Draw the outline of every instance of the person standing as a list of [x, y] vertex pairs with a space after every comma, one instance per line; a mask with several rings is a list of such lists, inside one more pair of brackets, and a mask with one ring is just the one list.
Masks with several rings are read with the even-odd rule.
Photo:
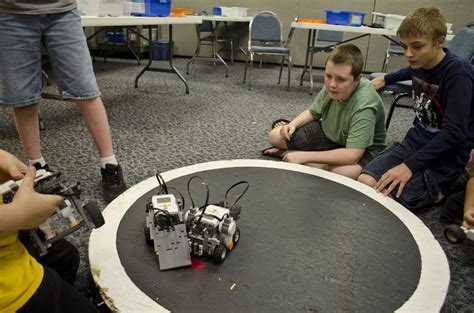
[[13, 109], [13, 115], [17, 130], [30, 164], [39, 169], [48, 169], [49, 167], [42, 154], [40, 140], [38, 114], [38, 105], [41, 99], [42, 89], [42, 75], [41, 62], [42, 46], [44, 46], [48, 54], [57, 84], [63, 98], [74, 101], [82, 115], [100, 155], [103, 194], [106, 201], [110, 202], [127, 188], [123, 176], [122, 170], [114, 155], [112, 141], [107, 115], [95, 77], [85, 35], [83, 31], [75, 0], [19, 0], [17, 1], [0, 1], [0, 41], [2, 45], [0, 52], [0, 77], [2, 92], [0, 104]]

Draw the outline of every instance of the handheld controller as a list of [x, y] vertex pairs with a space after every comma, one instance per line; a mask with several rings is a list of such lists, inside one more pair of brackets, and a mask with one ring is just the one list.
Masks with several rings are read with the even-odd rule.
[[[73, 183], [59, 172], [54, 173], [41, 169], [36, 171], [36, 176], [34, 182], [34, 188], [36, 192], [47, 194], [54, 194], [63, 196], [64, 200], [52, 215], [36, 229], [26, 231], [29, 239], [37, 250], [40, 256], [47, 254], [47, 249], [56, 241], [74, 232], [85, 225], [88, 229], [97, 228], [104, 224], [104, 219], [100, 210], [94, 202], [89, 202], [84, 205], [80, 199], [81, 192], [79, 183]], [[24, 180], [10, 180], [0, 185], [0, 194], [3, 203], [10, 203]]]

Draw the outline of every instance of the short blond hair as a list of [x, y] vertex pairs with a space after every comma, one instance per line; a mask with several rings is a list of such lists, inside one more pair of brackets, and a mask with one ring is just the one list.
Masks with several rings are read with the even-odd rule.
[[354, 78], [358, 78], [361, 74], [364, 66], [364, 62], [363, 58], [362, 53], [358, 47], [352, 44], [344, 44], [336, 47], [331, 53], [326, 61], [326, 64], [329, 60], [335, 64], [342, 64], [351, 66], [351, 74]]
[[425, 37], [434, 42], [438, 40], [442, 37], [446, 36], [447, 32], [446, 20], [440, 8], [433, 6], [431, 7], [421, 7], [411, 11], [407, 17], [402, 22], [397, 31], [397, 35], [402, 38], [412, 38]]

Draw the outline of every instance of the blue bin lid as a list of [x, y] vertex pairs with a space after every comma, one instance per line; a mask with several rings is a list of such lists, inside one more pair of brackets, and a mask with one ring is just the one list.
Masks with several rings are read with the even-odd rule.
[[353, 11], [343, 10], [339, 11], [335, 10], [324, 10], [328, 13], [339, 14], [352, 14], [365, 15], [367, 14], [363, 12]]

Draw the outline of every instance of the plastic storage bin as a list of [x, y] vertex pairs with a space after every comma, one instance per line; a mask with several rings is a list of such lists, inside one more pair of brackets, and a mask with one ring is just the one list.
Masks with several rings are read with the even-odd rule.
[[310, 23], [325, 24], [326, 22], [325, 20], [315, 19], [298, 18], [297, 22], [302, 23]]
[[329, 24], [341, 25], [350, 26], [360, 26], [363, 24], [364, 18], [366, 14], [362, 12], [348, 11], [340, 11], [326, 10], [326, 23]]
[[111, 32], [107, 32], [106, 36], [109, 43], [124, 43], [125, 41], [124, 34], [122, 33]]
[[171, 56], [171, 46], [173, 45], [173, 41], [165, 40], [155, 40], [151, 41], [151, 48], [152, 60], [170, 60]]
[[220, 15], [228, 17], [247, 17], [248, 8], [238, 7], [228, 7], [220, 6], [218, 7], [214, 7], [213, 10], [213, 14], [216, 15]]
[[171, 9], [171, 0], [144, 0], [145, 7], [145, 11], [144, 15], [147, 16], [156, 16], [165, 17], [170, 15]]
[[403, 20], [405, 19], [405, 16], [398, 15], [392, 14], [387, 14], [384, 20], [384, 28], [389, 29], [398, 29], [398, 28]]
[[193, 9], [191, 8], [173, 8], [175, 9], [171, 9], [171, 16], [179, 16], [192, 15], [193, 13]]
[[387, 29], [398, 29], [398, 28], [403, 20], [404, 20], [405, 16], [392, 14], [385, 14], [377, 12], [372, 12], [373, 20], [373, 24], [379, 25], [384, 28]]
[[213, 7], [213, 15], [220, 16], [222, 15], [222, 12], [221, 7]]

